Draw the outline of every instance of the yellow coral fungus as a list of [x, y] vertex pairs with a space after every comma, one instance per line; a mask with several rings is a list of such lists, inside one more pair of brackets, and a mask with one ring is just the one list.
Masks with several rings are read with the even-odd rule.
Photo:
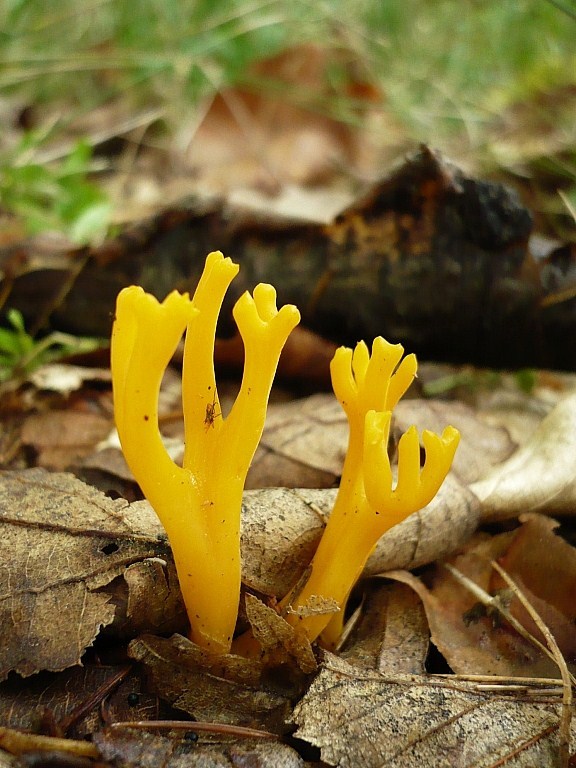
[[[333, 388], [349, 420], [349, 443], [338, 496], [312, 563], [310, 576], [297, 598], [284, 601], [288, 621], [303, 630], [311, 641], [321, 634], [325, 644], [333, 645], [341, 628], [341, 616], [348, 596], [378, 540], [387, 530], [430, 502], [438, 490], [450, 468], [459, 438], [457, 430], [448, 426], [441, 437], [429, 432], [422, 434], [427, 459], [421, 470], [418, 434], [414, 426], [401, 437], [399, 445], [398, 478], [394, 488], [387, 450], [391, 412], [414, 378], [417, 364], [413, 354], [402, 359], [402, 345], [391, 345], [380, 337], [374, 340], [371, 357], [363, 341], [353, 351], [344, 347], [337, 350], [331, 366]], [[325, 603], [327, 612], [315, 612], [314, 607]]]
[[[262, 284], [239, 298], [233, 312], [245, 346], [245, 366], [240, 392], [228, 416], [221, 414], [215, 379], [213, 358], [216, 324], [226, 290], [238, 272], [239, 267], [217, 251], [209, 255], [193, 299], [173, 291], [162, 303], [135, 286], [124, 289], [118, 297], [111, 352], [115, 415], [118, 431], [126, 461], [164, 526], [170, 542], [191, 627], [191, 639], [214, 652], [228, 652], [236, 622], [240, 590], [240, 511], [245, 478], [263, 429], [269, 394], [282, 347], [301, 316], [292, 304], [276, 309], [276, 293], [272, 286]], [[185, 421], [185, 451], [182, 468], [174, 463], [164, 448], [158, 426], [158, 398], [162, 376], [184, 331], [186, 331], [183, 370], [183, 406]]]

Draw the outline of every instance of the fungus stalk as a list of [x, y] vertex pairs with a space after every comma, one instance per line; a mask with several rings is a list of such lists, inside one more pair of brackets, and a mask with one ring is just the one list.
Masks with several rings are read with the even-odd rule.
[[[334, 507], [312, 562], [309, 579], [294, 600], [290, 595], [282, 604], [289, 622], [303, 631], [312, 642], [321, 634], [325, 645], [334, 645], [341, 631], [343, 611], [349, 594], [378, 540], [386, 531], [429, 503], [438, 491], [450, 468], [459, 438], [457, 430], [448, 426], [440, 436], [426, 430], [422, 436], [427, 459], [421, 469], [418, 431], [413, 426], [401, 437], [398, 449], [398, 479], [394, 486], [387, 450], [392, 410], [409, 387], [416, 373], [417, 363], [414, 354], [402, 358], [403, 346], [390, 344], [379, 336], [374, 342], [371, 356], [363, 341], [353, 351], [346, 348], [338, 349], [331, 365], [333, 389], [347, 416], [349, 424], [349, 442], [340, 487]], [[321, 613], [313, 609], [323, 602], [328, 608]]]
[[[240, 391], [228, 416], [222, 416], [216, 384], [213, 359], [216, 324], [226, 290], [240, 268], [217, 251], [207, 257], [205, 268], [192, 300], [186, 294], [172, 293], [161, 303], [134, 285], [119, 293], [112, 337], [111, 360], [116, 423], [126, 462], [164, 526], [172, 548], [181, 590], [191, 626], [191, 639], [199, 645], [222, 654], [229, 650], [236, 622], [240, 591], [240, 512], [245, 478], [264, 427], [268, 399], [281, 350], [300, 318], [298, 310], [290, 304], [277, 311], [275, 288], [264, 284], [257, 285], [252, 296], [246, 292], [236, 303], [233, 314], [245, 346], [245, 365]], [[163, 374], [184, 331], [185, 337], [182, 392], [185, 427], [185, 450], [182, 468], [173, 462], [163, 446], [158, 423], [158, 397]]]

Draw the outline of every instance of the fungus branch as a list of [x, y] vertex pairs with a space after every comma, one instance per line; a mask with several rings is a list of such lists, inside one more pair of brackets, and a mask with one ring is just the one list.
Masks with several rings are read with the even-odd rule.
[[[237, 617], [240, 589], [240, 511], [246, 475], [263, 430], [268, 398], [281, 350], [300, 317], [297, 309], [289, 305], [276, 310], [276, 295], [272, 286], [258, 285], [252, 298], [247, 292], [238, 300], [234, 312], [245, 346], [245, 366], [242, 387], [230, 414], [225, 419], [221, 413], [215, 379], [213, 359], [216, 323], [226, 291], [239, 268], [219, 253], [211, 253], [193, 299], [174, 292], [161, 304], [138, 288], [127, 288], [119, 294], [112, 343], [112, 368], [116, 422], [126, 461], [164, 525], [172, 548], [181, 589], [191, 626], [191, 638], [200, 645], [222, 654], [229, 650]], [[183, 373], [183, 406], [185, 417], [185, 452], [182, 468], [175, 464], [164, 449], [158, 427], [158, 396], [163, 373], [185, 328], [186, 332]]]
[[[371, 356], [363, 341], [353, 350], [342, 348], [337, 351], [331, 366], [334, 391], [347, 415], [349, 423], [349, 443], [338, 496], [312, 563], [310, 578], [292, 605], [287, 606], [287, 620], [302, 630], [311, 641], [321, 634], [325, 644], [333, 646], [341, 631], [343, 610], [349, 594], [379, 538], [390, 528], [429, 503], [437, 492], [450, 468], [459, 437], [458, 431], [449, 426], [441, 437], [426, 431], [423, 438], [426, 455], [424, 467], [420, 469], [420, 450], [417, 430], [413, 426], [401, 438], [399, 446], [398, 479], [395, 488], [387, 450], [392, 410], [410, 385], [416, 373], [416, 359], [412, 354], [402, 359], [402, 345], [391, 345], [379, 336], [374, 342]], [[322, 614], [306, 612], [306, 605], [319, 599], [339, 606], [339, 611]]]

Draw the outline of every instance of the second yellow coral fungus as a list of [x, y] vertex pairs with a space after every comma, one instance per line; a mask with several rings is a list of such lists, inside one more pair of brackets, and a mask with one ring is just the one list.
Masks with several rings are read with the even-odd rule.
[[[417, 365], [415, 355], [408, 355], [401, 361], [404, 349], [400, 344], [392, 345], [379, 336], [374, 342], [371, 355], [363, 341], [353, 351], [347, 348], [338, 349], [331, 365], [333, 389], [347, 416], [349, 424], [349, 443], [337, 499], [312, 563], [310, 576], [299, 594], [284, 601], [288, 621], [303, 631], [311, 641], [321, 634], [325, 644], [333, 645], [341, 632], [343, 611], [347, 598], [379, 538], [389, 529], [429, 503], [438, 491], [450, 468], [459, 439], [458, 430], [448, 426], [441, 437], [427, 430], [422, 435], [427, 461], [420, 468], [420, 448], [417, 430], [413, 426], [401, 437], [398, 448], [398, 477], [394, 486], [387, 450], [392, 411], [413, 380]], [[323, 603], [328, 609], [320, 613], [314, 609]]]
[[[275, 288], [260, 283], [252, 294], [243, 293], [232, 311], [245, 346], [245, 366], [240, 392], [229, 414], [224, 418], [220, 410], [213, 359], [216, 324], [226, 290], [240, 268], [218, 251], [207, 256], [205, 268], [193, 298], [173, 291], [162, 303], [134, 285], [119, 293], [112, 337], [111, 358], [116, 425], [126, 461], [164, 526], [170, 542], [191, 627], [191, 638], [198, 644], [221, 654], [229, 650], [236, 621], [240, 590], [240, 513], [245, 478], [264, 427], [267, 403], [280, 352], [301, 316], [292, 304], [277, 310]], [[185, 451], [182, 468], [173, 462], [163, 445], [158, 424], [158, 399], [162, 376], [184, 332], [183, 405], [185, 424]]]

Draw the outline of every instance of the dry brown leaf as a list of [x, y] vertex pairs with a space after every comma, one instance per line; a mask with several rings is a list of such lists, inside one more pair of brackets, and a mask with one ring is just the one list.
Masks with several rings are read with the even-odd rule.
[[247, 594], [245, 599], [246, 615], [255, 638], [261, 646], [264, 657], [278, 665], [295, 661], [302, 673], [309, 674], [316, 671], [317, 663], [310, 643], [306, 636], [300, 633], [273, 609], [267, 606], [251, 594]]
[[[251, 186], [264, 188], [273, 196], [284, 183], [325, 186], [339, 174], [339, 170], [352, 164], [372, 169], [377, 152], [368, 134], [349, 127], [305, 104], [302, 100], [302, 93], [314, 94], [315, 103], [330, 91], [328, 72], [334, 66], [345, 68], [350, 79], [349, 87], [359, 116], [370, 115], [373, 123], [377, 114], [382, 120], [381, 96], [369, 83], [360, 81], [349, 60], [340, 50], [309, 44], [290, 48], [253, 66], [250, 76], [274, 82], [281, 96], [239, 87], [224, 89], [206, 105], [204, 117], [198, 126], [195, 115], [192, 131], [188, 126], [182, 132], [179, 143], [185, 147], [185, 157], [179, 160], [213, 188], [226, 189]], [[396, 136], [397, 128], [389, 117], [386, 122], [389, 140], [392, 130]]]
[[420, 674], [424, 672], [424, 666], [429, 646], [429, 631], [426, 616], [421, 602], [415, 593], [403, 584], [375, 581], [366, 587], [366, 595], [360, 607], [358, 622], [343, 647], [340, 656], [356, 666], [378, 670], [384, 673]]
[[[300, 489], [294, 492], [281, 490], [254, 496], [246, 495], [252, 501], [244, 510], [243, 530], [245, 578], [247, 584], [268, 595], [283, 595], [293, 585], [287, 582], [294, 576], [290, 561], [297, 561], [299, 577], [310, 561], [322, 533], [322, 524], [330, 513], [336, 494], [335, 490], [317, 491]], [[391, 568], [414, 568], [445, 556], [452, 552], [476, 530], [480, 508], [475, 497], [451, 473], [435, 499], [423, 510], [394, 528], [381, 539], [367, 565], [366, 574], [375, 574]], [[314, 467], [335, 481], [340, 474], [347, 446], [348, 430], [346, 418], [340, 406], [332, 395], [316, 395], [306, 399], [271, 408], [262, 443], [272, 462], [285, 458], [295, 467]], [[501, 429], [479, 425], [471, 411], [463, 406], [457, 413], [458, 426], [463, 426], [464, 459], [459, 465], [462, 474], [468, 477], [477, 470], [465, 469], [473, 454], [486, 453], [489, 445], [493, 462], [508, 454], [513, 446]], [[414, 400], [404, 412], [400, 426], [406, 421], [441, 431], [450, 420], [450, 411], [440, 404], [429, 405], [425, 400]], [[277, 509], [278, 522], [273, 522], [270, 515]], [[485, 465], [476, 460], [476, 467]]]
[[479, 419], [475, 410], [463, 403], [434, 400], [413, 399], [400, 401], [394, 411], [394, 425], [397, 433], [404, 432], [414, 423], [419, 430], [428, 429], [440, 434], [448, 423], [460, 431], [461, 440], [453, 462], [452, 472], [464, 483], [468, 484], [486, 475], [489, 469], [500, 464], [512, 454], [516, 446], [511, 440], [505, 429], [489, 425]]
[[[137, 672], [130, 670], [127, 664], [111, 666], [100, 663], [88, 663], [82, 667], [76, 666], [59, 673], [42, 673], [23, 679], [14, 675], [0, 685], [0, 722], [9, 728], [38, 731], [40, 723], [53, 724], [74, 738], [88, 738], [101, 723], [101, 703], [105, 700], [106, 714], [112, 720], [137, 720], [162, 716], [169, 707], [162, 708], [156, 696], [142, 690], [143, 684]], [[49, 721], [45, 716], [49, 712]]]
[[33, 447], [37, 454], [36, 464], [52, 470], [64, 470], [78, 462], [93, 451], [95, 446], [109, 434], [111, 426], [111, 419], [98, 414], [69, 410], [57, 410], [28, 416], [23, 426], [21, 436], [22, 444]]
[[[561, 651], [568, 661], [576, 665], [576, 599], [576, 549], [554, 532], [559, 524], [552, 519], [533, 514], [520, 515], [522, 526], [515, 531], [510, 545], [498, 562], [513, 579], [551, 631]], [[529, 615], [515, 597], [508, 606], [511, 613], [535, 636], [545, 645], [545, 640]], [[491, 593], [507, 588], [505, 583], [494, 571], [491, 582]]]
[[[121, 765], [127, 768], [135, 768], [139, 766], [158, 766], [162, 768], [174, 768], [181, 764], [182, 756], [191, 751], [191, 747], [184, 742], [178, 743], [174, 740], [161, 734], [142, 731], [109, 729], [94, 733], [94, 742], [103, 758], [108, 761]], [[217, 761], [215, 767], [220, 768]]]
[[[4, 650], [0, 678], [14, 668], [25, 676], [41, 669], [57, 670], [78, 663], [85, 648], [91, 644], [101, 628], [115, 621], [117, 631], [128, 635], [142, 630], [171, 632], [183, 625], [182, 605], [162, 527], [148, 503], [113, 501], [69, 475], [30, 470], [0, 473], [0, 555], [3, 566], [0, 636]], [[289, 591], [308, 567], [334, 499], [335, 491], [265, 489], [245, 493], [242, 540], [245, 583], [265, 594], [280, 597]], [[468, 492], [463, 487], [449, 483], [432, 505], [385, 536], [372, 561], [370, 573], [432, 561], [459, 546], [476, 526]], [[118, 575], [126, 578], [114, 582]]]
[[254, 687], [258, 685], [262, 672], [262, 666], [258, 660], [232, 654], [218, 654], [201, 648], [182, 635], [174, 634], [168, 639], [158, 637], [154, 635], [143, 635], [134, 640], [130, 648], [130, 654], [133, 656], [151, 653], [156, 653], [164, 659], [164, 663], [184, 668], [189, 667], [194, 670], [199, 668], [217, 677], [236, 683]]
[[159, 553], [156, 538], [143, 535], [140, 530], [143, 520], [135, 510], [127, 517], [123, 514], [128, 505], [123, 501], [113, 501], [69, 475], [47, 473], [41, 469], [21, 472], [0, 472], [0, 602], [0, 679], [4, 679], [10, 670], [15, 670], [25, 677], [41, 669], [60, 670], [79, 662], [84, 650], [93, 642], [101, 627], [112, 623], [115, 611], [109, 596], [103, 589], [131, 564]]
[[518, 387], [518, 374], [500, 374], [497, 387], [479, 392], [477, 399], [478, 417], [490, 425], [503, 427], [510, 435], [512, 440], [519, 445], [524, 445], [539, 425], [544, 417], [570, 393], [576, 389], [576, 374], [558, 371], [536, 370], [531, 372], [533, 379], [533, 387], [528, 392]]
[[331, 508], [335, 493], [330, 491], [274, 488], [248, 491], [244, 495], [241, 542], [243, 570], [243, 582], [254, 590], [270, 596], [285, 596], [310, 563], [323, 531], [325, 518]]
[[[218, 734], [218, 745], [203, 744], [202, 735], [196, 743], [186, 739], [184, 731], [181, 739], [170, 738], [160, 734], [143, 731], [108, 729], [95, 734], [94, 741], [104, 759], [123, 768], [141, 768], [147, 766], [166, 768], [229, 768], [233, 766], [251, 768], [303, 768], [304, 762], [292, 748], [279, 742], [248, 740], [238, 743], [232, 742], [228, 743]], [[193, 721], [188, 730], [193, 733]]]
[[[557, 740], [558, 708], [557, 703], [542, 703], [542, 699], [525, 697], [517, 698], [496, 693], [481, 693], [470, 683], [404, 675], [386, 676], [373, 672], [360, 672], [342, 659], [326, 653], [326, 662], [307, 693], [294, 710], [293, 717], [298, 726], [295, 736], [319, 747], [323, 761], [340, 768], [405, 768], [469, 766], [491, 768], [496, 765], [511, 764], [518, 767], [551, 766], [557, 764], [558, 752]], [[576, 728], [572, 727], [572, 741], [576, 740]]]
[[332, 475], [334, 481], [340, 477], [348, 443], [348, 424], [346, 416], [341, 406], [332, 394], [316, 394], [307, 398], [286, 403], [272, 408], [267, 421], [262, 442], [265, 447], [299, 463], [305, 462], [310, 466]]
[[187, 630], [188, 620], [182, 596], [180, 591], [175, 567], [172, 558], [151, 557], [130, 565], [123, 572], [123, 580], [112, 585], [107, 591], [112, 594], [116, 608], [114, 623], [114, 630], [117, 635], [132, 637], [144, 632], [157, 632], [163, 634]]
[[576, 515], [576, 392], [560, 402], [542, 421], [525, 445], [520, 448], [506, 461], [493, 470], [485, 477], [472, 485], [471, 489], [481, 501], [481, 517], [483, 521], [509, 519], [525, 512], [539, 512], [551, 515]]
[[[498, 595], [509, 612], [543, 643], [543, 639], [524, 609], [512, 595], [490, 565], [491, 560], [497, 560], [517, 584], [552, 632], [573, 671], [576, 667], [576, 637], [574, 631], [576, 612], [574, 597], [576, 586], [576, 550], [554, 533], [555, 522], [537, 515], [528, 515], [519, 529], [495, 536], [477, 535], [459, 556], [449, 562], [455, 569], [490, 595]], [[520, 636], [496, 610], [483, 606], [475, 595], [444, 568], [438, 565], [431, 588], [427, 588], [421, 580], [408, 572], [397, 572], [389, 575], [411, 586], [424, 602], [433, 641], [455, 673], [529, 677], [560, 677], [556, 664], [525, 638]]]
[[317, 394], [307, 398], [270, 406], [263, 435], [248, 476], [247, 488], [270, 486], [322, 488], [335, 486], [340, 476], [348, 443], [348, 426], [346, 417], [341, 407], [333, 395]]
[[258, 661], [230, 655], [213, 657], [185, 638], [177, 635], [167, 639], [151, 635], [146, 635], [132, 642], [129, 647], [131, 657], [144, 664], [156, 692], [175, 707], [200, 720], [211, 722], [228, 723], [267, 730], [273, 733], [284, 733], [286, 729], [285, 721], [289, 713], [289, 703], [286, 697], [258, 686], [257, 682], [263, 669]]
[[[336, 485], [341, 473], [348, 443], [348, 426], [346, 416], [334, 396], [330, 394], [316, 394], [307, 398], [270, 406], [263, 437], [249, 475], [251, 488], [267, 485], [290, 487], [330, 487]], [[414, 423], [420, 431], [427, 428], [440, 434], [448, 423], [459, 429], [462, 438], [454, 462], [453, 471], [463, 483], [470, 483], [484, 476], [491, 467], [499, 464], [510, 456], [516, 447], [503, 427], [490, 426], [478, 417], [473, 409], [463, 403], [424, 399], [401, 400], [394, 412], [394, 432], [398, 436]]]

